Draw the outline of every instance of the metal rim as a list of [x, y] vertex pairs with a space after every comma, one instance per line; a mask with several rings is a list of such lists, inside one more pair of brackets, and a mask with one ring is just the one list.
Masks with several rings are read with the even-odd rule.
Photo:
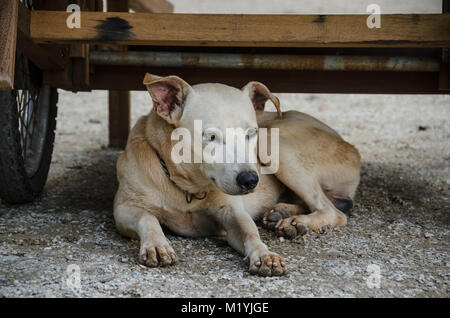
[[[20, 140], [21, 152], [24, 162], [25, 171], [28, 177], [33, 177], [39, 169], [41, 162], [45, 145], [50, 107], [50, 90], [48, 86], [43, 86], [36, 81], [36, 73], [33, 67], [26, 57], [19, 53], [16, 56], [16, 67], [15, 84], [16, 88], [14, 91], [18, 117], [18, 127]], [[33, 9], [33, 0], [20, 0], [29, 10]]]
[[15, 92], [16, 102], [18, 114], [20, 141], [25, 170], [28, 177], [33, 177], [39, 169], [45, 144], [48, 123], [49, 103], [45, 101], [50, 97], [48, 88], [43, 87], [42, 89], [20, 89]]
[[[39, 169], [44, 151], [47, 132], [49, 111], [50, 111], [50, 89], [46, 86], [41, 86], [36, 79], [37, 75], [33, 66], [23, 54], [19, 53], [16, 56], [16, 65], [15, 84], [16, 88], [13, 92], [17, 109], [18, 119], [18, 128], [21, 150], [21, 154], [23, 158], [25, 171], [29, 178], [33, 177]], [[28, 9], [33, 10], [33, 0], [20, 0]]]

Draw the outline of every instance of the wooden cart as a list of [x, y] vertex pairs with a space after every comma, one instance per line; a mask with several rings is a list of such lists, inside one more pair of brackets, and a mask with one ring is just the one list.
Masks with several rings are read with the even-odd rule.
[[[107, 13], [101, 0], [0, 0], [0, 196], [5, 202], [20, 203], [29, 201], [39, 194], [45, 183], [51, 159], [56, 121], [57, 87], [73, 91], [109, 90], [109, 137], [111, 146], [124, 147], [129, 129], [130, 90], [143, 90], [142, 80], [146, 71], [161, 75], [177, 74], [192, 84], [203, 82], [219, 82], [239, 87], [252, 80], [262, 81], [276, 92], [332, 93], [440, 94], [449, 92], [450, 1], [443, 0], [443, 14], [422, 14], [382, 15], [382, 28], [369, 28], [366, 23], [368, 15], [254, 15], [172, 14], [173, 6], [165, 0], [107, 0]], [[77, 4], [81, 10], [79, 27], [66, 22], [74, 15], [69, 4]]]

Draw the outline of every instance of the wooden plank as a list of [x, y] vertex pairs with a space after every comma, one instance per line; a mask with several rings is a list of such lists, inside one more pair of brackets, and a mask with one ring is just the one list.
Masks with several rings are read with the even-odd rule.
[[32, 2], [34, 10], [49, 10], [62, 11], [66, 11], [67, 6], [73, 1], [65, 0], [56, 0], [58, 1], [52, 0], [33, 0]]
[[450, 61], [448, 62], [442, 62], [441, 65], [441, 69], [439, 75], [439, 86], [440, 90], [445, 91], [448, 93], [450, 93]]
[[19, 16], [17, 35], [17, 49], [18, 49], [39, 68], [43, 70], [61, 70], [69, 63], [67, 48], [63, 45], [54, 44], [48, 45], [41, 45], [33, 43], [29, 37], [30, 33], [30, 12], [20, 1], [19, 5], [18, 18]]
[[129, 132], [130, 120], [130, 91], [122, 91], [110, 90], [109, 93], [109, 146], [114, 147], [125, 148]]
[[[122, 90], [119, 87], [119, 90], [110, 90], [109, 93], [109, 147], [125, 148], [130, 128], [130, 92]], [[107, 4], [107, 9], [116, 12], [128, 12], [128, 1], [117, 1], [109, 0]], [[123, 51], [128, 47], [118, 46], [112, 49]]]
[[29, 9], [21, 2], [19, 2], [18, 7], [18, 31], [22, 32], [26, 37], [30, 37], [30, 26], [31, 14]]
[[75, 86], [74, 88], [72, 76], [73, 70], [72, 63], [70, 63], [62, 70], [45, 70], [43, 73], [43, 82], [48, 85], [55, 87], [69, 90], [76, 91]]
[[[450, 50], [447, 48], [443, 48], [441, 54], [442, 54], [441, 58], [442, 60], [440, 68], [439, 86], [441, 90], [443, 90], [449, 92], [450, 90]], [[450, 13], [450, 0], [443, 0], [443, 13]]]
[[111, 12], [107, 13], [87, 12], [82, 13], [82, 29], [68, 29], [65, 23], [68, 13], [49, 11], [32, 11], [31, 16], [31, 36], [33, 40], [41, 42], [50, 41], [62, 42], [67, 41], [104, 42], [138, 45], [220, 46], [246, 46], [321, 47], [450, 47], [450, 14], [423, 14], [383, 15], [383, 27], [378, 29], [369, 29], [366, 24], [367, 15], [330, 15], [326, 16], [308, 15], [251, 15], [183, 14], [121, 13]]
[[68, 56], [68, 51], [66, 47], [59, 45], [39, 45], [34, 43], [21, 32], [19, 31], [17, 35], [17, 48], [29, 59], [39, 68], [42, 70], [62, 70], [69, 63]]
[[13, 90], [14, 82], [15, 55], [16, 49], [16, 41], [18, 21], [18, 1], [0, 0], [0, 90]]
[[[91, 67], [89, 59], [89, 52], [92, 47], [88, 44], [82, 44], [78, 43], [76, 44], [72, 44], [70, 48], [70, 56], [72, 60], [72, 84], [74, 89], [79, 90], [88, 90], [90, 83], [89, 84], [90, 77]], [[78, 0], [77, 2], [81, 9], [81, 12], [94, 11], [103, 11], [103, 1], [93, 0]]]
[[85, 89], [89, 87], [90, 73], [90, 65], [88, 56], [89, 54], [89, 45], [85, 44], [81, 44], [78, 52], [73, 52], [80, 56], [73, 56], [72, 61], [72, 70], [73, 68], [72, 76], [72, 80], [74, 87], [78, 89], [80, 88]]
[[169, 1], [165, 0], [128, 0], [129, 8], [137, 12], [161, 13], [169, 13], [173, 12], [174, 7], [173, 6]]
[[[41, 63], [54, 62], [57, 66], [51, 66], [46, 67], [45, 64], [38, 65], [43, 71], [43, 82], [52, 86], [60, 88], [69, 89], [73, 88], [72, 77], [72, 64], [69, 57], [70, 53], [70, 45], [50, 44], [40, 45], [41, 51], [35, 47], [28, 53], [31, 60], [35, 63], [39, 63], [38, 58], [48, 60]], [[69, 4], [69, 0], [33, 0], [32, 2], [34, 10], [49, 10], [66, 11], [66, 9]], [[29, 36], [30, 30], [27, 37], [35, 46], [37, 43], [32, 42]], [[31, 54], [39, 50], [39, 54]], [[48, 57], [45, 57], [44, 53], [48, 53]], [[62, 63], [63, 68], [59, 67]], [[56, 61], [60, 59], [60, 63]]]
[[260, 81], [267, 85], [272, 91], [280, 93], [350, 93], [373, 94], [444, 94], [448, 92], [439, 90], [439, 72], [380, 72], [340, 71], [301, 71], [244, 69], [240, 70], [226, 69], [219, 69], [212, 71], [207, 69], [185, 68], [158, 68], [119, 66], [108, 66], [96, 65], [96, 73], [91, 75], [91, 89], [147, 90], [141, 81], [147, 71], [160, 76], [175, 75], [180, 76], [192, 85], [207, 82], [217, 82], [240, 88], [252, 80]]
[[128, 2], [126, 1], [108, 0], [107, 3], [107, 8], [108, 12], [128, 12], [129, 6]]

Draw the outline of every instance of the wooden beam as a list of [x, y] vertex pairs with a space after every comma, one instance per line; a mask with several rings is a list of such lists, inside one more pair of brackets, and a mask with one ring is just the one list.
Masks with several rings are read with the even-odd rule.
[[169, 1], [165, 0], [128, 0], [129, 8], [137, 12], [160, 13], [172, 13], [174, 8], [172, 4]]
[[450, 14], [422, 14], [382, 15], [382, 28], [369, 29], [366, 24], [367, 15], [247, 15], [183, 14], [125, 13], [111, 12], [106, 13], [88, 12], [82, 13], [82, 28], [68, 29], [65, 24], [68, 13], [51, 11], [32, 11], [31, 16], [31, 39], [40, 42], [50, 41], [55, 42], [77, 41], [88, 42], [107, 42], [135, 45], [221, 46], [302, 47], [450, 47]]
[[30, 38], [30, 11], [20, 1], [18, 11], [18, 18], [17, 43], [17, 48], [41, 70], [61, 70], [65, 68], [69, 61], [68, 56], [68, 51], [65, 45], [52, 44], [50, 45], [40, 45], [32, 42]]
[[72, 80], [73, 84], [76, 88], [80, 88], [84, 89], [89, 87], [90, 73], [90, 65], [88, 56], [89, 56], [89, 44], [80, 44], [80, 45], [73, 47], [71, 51], [72, 65], [73, 72], [72, 73]]
[[[442, 61], [441, 66], [439, 81], [439, 86], [440, 90], [445, 91], [450, 94], [450, 59], [448, 59], [447, 62]], [[450, 55], [450, 53], [449, 52], [445, 52], [446, 55]]]
[[[440, 89], [449, 92], [450, 90], [450, 50], [447, 48], [443, 48], [442, 51], [440, 71], [439, 85]], [[450, 13], [450, 0], [443, 0], [443, 13]]]
[[18, 1], [0, 0], [0, 90], [13, 90], [14, 82], [15, 55], [16, 49], [16, 41], [18, 22]]
[[177, 75], [181, 77], [191, 85], [208, 82], [222, 83], [239, 88], [251, 81], [259, 81], [267, 85], [273, 92], [282, 93], [345, 93], [378, 94], [444, 94], [449, 92], [439, 91], [439, 72], [386, 72], [336, 71], [290, 71], [286, 70], [224, 69], [219, 69], [212, 71], [207, 69], [187, 68], [171, 68], [116, 66], [110, 66], [96, 65], [96, 73], [91, 75], [91, 89], [147, 90], [141, 82], [147, 71], [160, 76]]
[[[36, 66], [43, 70], [43, 82], [52, 86], [60, 88], [69, 89], [73, 87], [72, 80], [72, 65], [69, 57], [70, 49], [69, 45], [51, 44], [40, 45], [32, 41], [30, 37], [31, 11], [26, 8], [21, 2], [19, 5], [19, 18], [18, 47], [24, 52], [25, 56], [31, 60]], [[33, 10], [56, 10], [65, 11], [69, 3], [69, 0], [33, 0]]]
[[19, 31], [17, 35], [17, 48], [29, 59], [39, 68], [42, 70], [61, 70], [65, 68], [69, 62], [68, 57], [68, 51], [66, 47], [61, 45], [39, 45], [34, 43], [21, 32]]
[[442, 0], [443, 8], [443, 13], [449, 13], [450, 11], [450, 0]]
[[68, 5], [74, 1], [64, 0], [56, 0], [58, 1], [52, 0], [33, 0], [32, 2], [34, 10], [49, 10], [62, 11], [66, 11]]
[[22, 2], [18, 2], [18, 31], [22, 32], [26, 37], [30, 37], [30, 30], [31, 12]]
[[[130, 91], [120, 90], [109, 90], [109, 147], [125, 148], [127, 141], [130, 128]], [[128, 12], [128, 1], [117, 1], [109, 0], [107, 4], [107, 9], [116, 12]], [[128, 49], [125, 47], [118, 46], [114, 49], [122, 51]]]
[[109, 95], [109, 147], [125, 148], [129, 132], [130, 120], [130, 91], [122, 91], [110, 90]]

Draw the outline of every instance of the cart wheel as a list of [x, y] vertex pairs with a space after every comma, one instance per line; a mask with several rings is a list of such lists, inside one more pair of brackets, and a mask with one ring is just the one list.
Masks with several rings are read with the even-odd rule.
[[32, 201], [41, 191], [47, 179], [52, 154], [55, 135], [58, 93], [56, 89], [42, 83], [42, 73], [28, 60], [20, 52], [16, 53], [15, 90], [0, 92], [0, 196], [3, 201], [10, 203], [23, 203]]

